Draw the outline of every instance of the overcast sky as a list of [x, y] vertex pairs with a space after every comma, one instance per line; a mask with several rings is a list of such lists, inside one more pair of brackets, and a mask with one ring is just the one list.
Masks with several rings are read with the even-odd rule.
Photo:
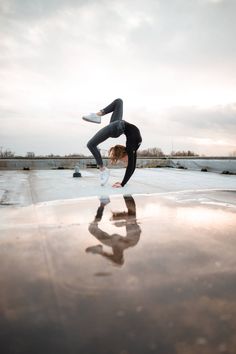
[[[142, 148], [159, 147], [166, 153], [170, 153], [171, 149], [177, 150], [190, 149], [200, 154], [227, 155], [236, 149], [236, 5], [236, 0], [41, 0], [0, 0], [0, 146], [11, 149], [17, 154], [24, 154], [30, 150], [38, 154], [57, 153], [61, 154], [76, 153], [90, 154], [85, 144], [97, 130], [109, 122], [109, 116], [104, 116], [102, 126], [82, 121], [81, 116], [85, 113], [96, 111], [102, 108], [112, 100], [120, 96], [124, 102], [124, 119], [138, 126], [143, 136]], [[113, 143], [125, 143], [124, 137], [104, 143], [101, 147], [107, 150]]]

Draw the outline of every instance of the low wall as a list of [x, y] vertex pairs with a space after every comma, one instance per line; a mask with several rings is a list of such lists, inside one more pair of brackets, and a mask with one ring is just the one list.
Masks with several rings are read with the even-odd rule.
[[91, 165], [95, 163], [94, 159], [82, 159], [60, 158], [35, 158], [31, 159], [27, 158], [12, 158], [10, 159], [0, 159], [0, 169], [14, 170], [23, 169], [33, 169], [37, 170], [42, 169], [58, 169], [62, 168], [67, 169], [74, 169], [77, 164], [82, 168], [86, 168], [87, 165]]
[[174, 159], [170, 159], [169, 163], [169, 167], [182, 168], [193, 170], [204, 170], [209, 172], [230, 173], [236, 173], [236, 158], [176, 158]]
[[[9, 159], [0, 159], [0, 170], [12, 170], [33, 169], [37, 170], [42, 169], [73, 169], [77, 166], [82, 169], [90, 167], [96, 167], [96, 161], [92, 158], [35, 158], [31, 159], [27, 158], [11, 158]], [[166, 167], [168, 163], [166, 159], [148, 158], [137, 158], [137, 167]], [[118, 164], [115, 166], [109, 164], [109, 159], [103, 157], [104, 165], [114, 168], [124, 167], [124, 164]]]
[[[203, 157], [199, 158], [193, 157], [180, 157], [182, 158], [174, 157], [165, 157], [161, 158], [137, 158], [137, 167], [141, 168], [156, 167], [166, 167], [183, 168], [193, 170], [202, 170], [222, 173], [224, 171], [230, 173], [236, 173], [236, 157]], [[32, 159], [24, 158], [2, 158], [0, 161], [0, 170], [14, 170], [33, 169], [37, 170], [42, 169], [74, 169], [76, 165], [81, 169], [92, 167], [97, 167], [94, 158], [36, 158]], [[104, 158], [104, 165], [114, 168], [125, 166], [122, 163], [115, 166], [110, 166], [108, 158]]]

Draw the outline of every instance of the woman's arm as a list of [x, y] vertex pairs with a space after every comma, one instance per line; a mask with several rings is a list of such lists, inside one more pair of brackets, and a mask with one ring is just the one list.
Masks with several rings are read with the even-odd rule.
[[124, 177], [122, 182], [121, 183], [122, 188], [128, 181], [134, 172], [136, 167], [136, 151], [134, 150], [129, 150], [127, 151], [128, 157], [128, 163]]

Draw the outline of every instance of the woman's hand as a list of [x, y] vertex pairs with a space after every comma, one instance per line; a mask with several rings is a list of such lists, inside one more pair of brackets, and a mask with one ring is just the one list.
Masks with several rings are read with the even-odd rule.
[[117, 182], [111, 186], [114, 188], [121, 188], [122, 186], [120, 182]]

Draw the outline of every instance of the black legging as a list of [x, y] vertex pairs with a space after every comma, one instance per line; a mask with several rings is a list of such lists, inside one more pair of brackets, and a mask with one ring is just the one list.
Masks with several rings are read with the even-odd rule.
[[94, 157], [99, 167], [103, 167], [103, 163], [102, 158], [100, 152], [97, 147], [101, 143], [111, 137], [114, 138], [118, 137], [124, 133], [124, 127], [125, 123], [122, 121], [123, 111], [123, 101], [120, 99], [116, 99], [110, 104], [108, 106], [101, 110], [103, 116], [104, 115], [113, 112], [110, 120], [110, 124], [101, 129], [91, 138], [87, 144], [88, 148]]
[[119, 98], [115, 100], [110, 104], [103, 109], [101, 111], [103, 116], [109, 113], [113, 112], [111, 116], [110, 123], [118, 120], [122, 120], [123, 114], [123, 103], [122, 99]]

